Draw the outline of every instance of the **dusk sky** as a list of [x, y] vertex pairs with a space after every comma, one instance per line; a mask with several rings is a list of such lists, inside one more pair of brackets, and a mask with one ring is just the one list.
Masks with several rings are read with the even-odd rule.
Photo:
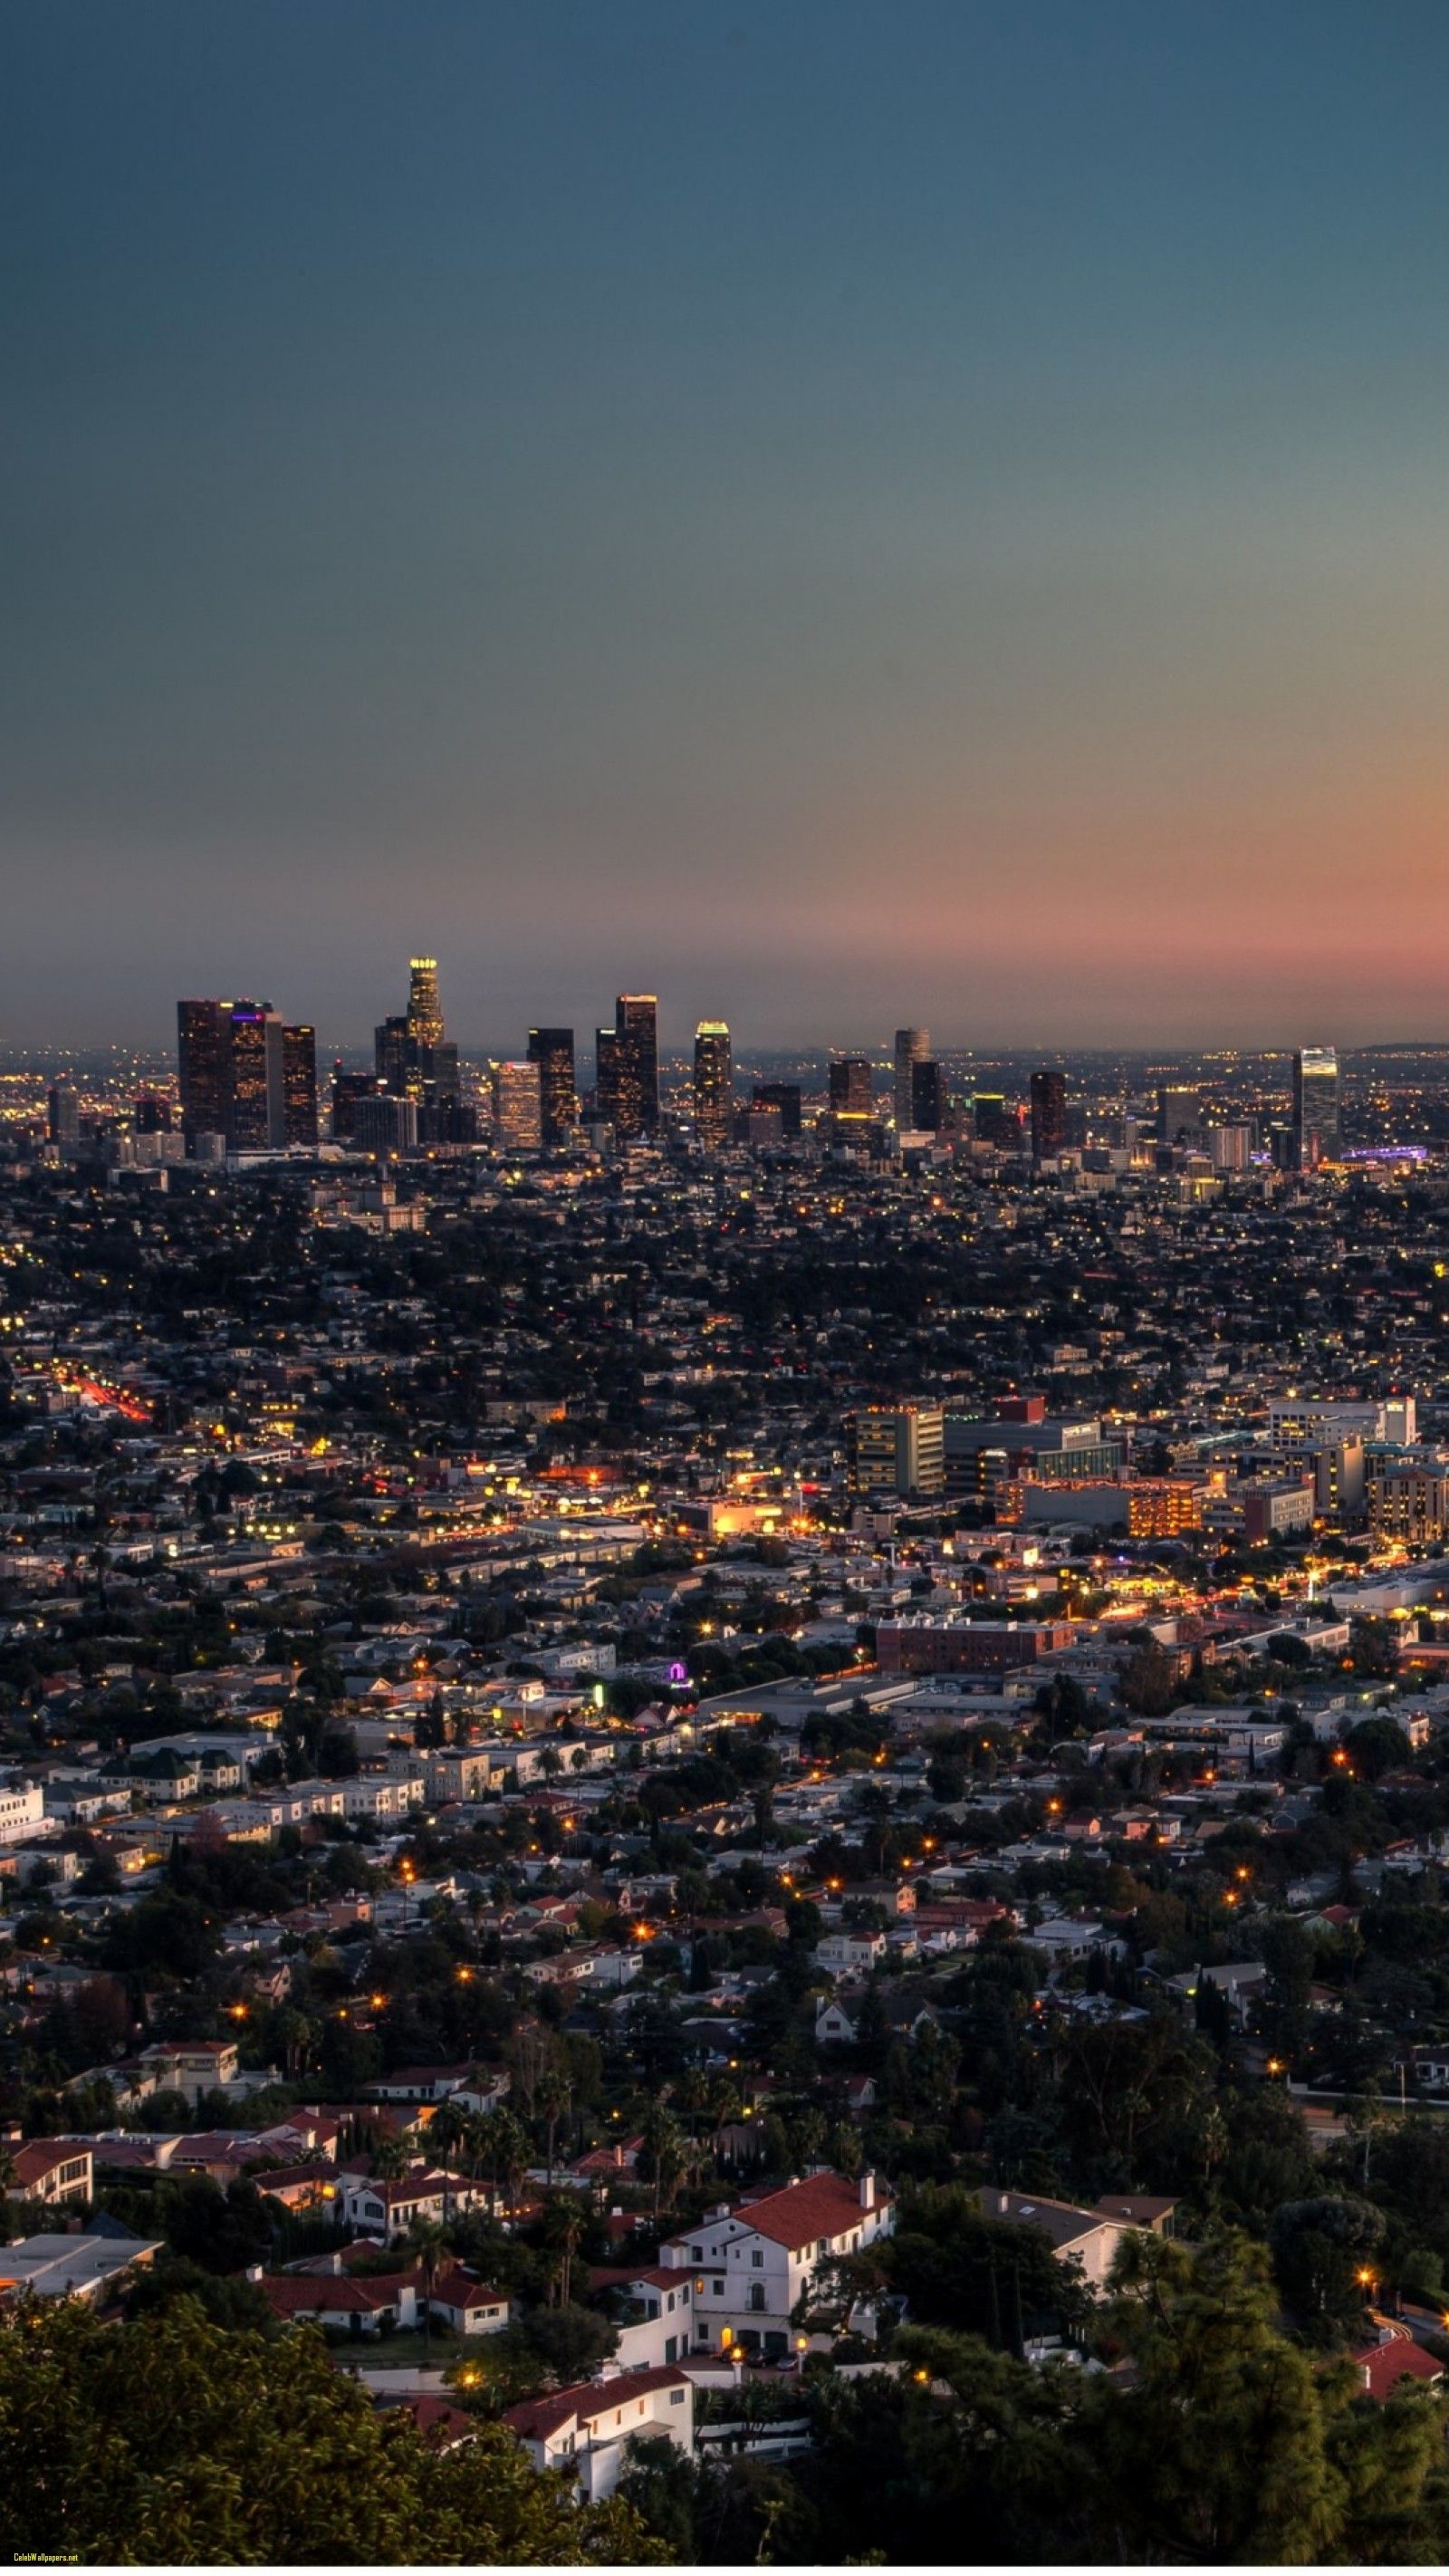
[[177, 994], [254, 992], [354, 1043], [404, 1000], [410, 950], [440, 955], [451, 1034], [513, 1052], [536, 1020], [594, 1026], [621, 987], [658, 990], [667, 1041], [722, 1012], [743, 1044], [871, 1040], [923, 1020], [940, 1046], [1449, 1038], [1449, 10], [1442, 0], [872, 0], [336, 0], [12, 0], [0, 20], [0, 206], [7, 293], [0, 668], [1, 1040], [167, 1042]]

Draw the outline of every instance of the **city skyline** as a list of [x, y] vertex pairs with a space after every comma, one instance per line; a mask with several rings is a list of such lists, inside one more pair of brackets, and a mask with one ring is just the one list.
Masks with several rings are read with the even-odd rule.
[[298, 991], [326, 1029], [363, 1022], [401, 948], [451, 956], [459, 1042], [491, 1044], [532, 1015], [587, 1029], [595, 995], [642, 982], [674, 997], [681, 1032], [723, 1007], [742, 1047], [892, 1028], [902, 1003], [960, 1044], [1247, 1043], [1317, 1026], [1347, 1045], [1434, 1030], [1448, 917], [1441, 707], [1449, 631], [1432, 579], [1443, 497], [1438, 252], [1449, 204], [1438, 117], [1449, 22], [1425, 5], [1222, 11], [969, 5], [589, 9], [273, 7], [219, 19], [154, 0], [120, 17], [80, 5], [12, 14], [0, 39], [18, 298], [0, 763], [7, 1037], [155, 1041], [179, 990]]

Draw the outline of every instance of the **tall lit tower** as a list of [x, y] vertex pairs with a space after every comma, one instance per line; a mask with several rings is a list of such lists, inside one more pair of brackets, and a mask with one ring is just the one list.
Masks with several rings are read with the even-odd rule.
[[915, 1126], [915, 1100], [914, 1067], [930, 1059], [929, 1031], [919, 1028], [906, 1028], [895, 1031], [894, 1048], [894, 1113], [897, 1130], [905, 1132]]
[[1336, 1048], [1321, 1047], [1296, 1050], [1293, 1060], [1293, 1143], [1295, 1167], [1300, 1171], [1313, 1169], [1322, 1163], [1337, 1163], [1340, 1152], [1339, 1071]]
[[437, 962], [435, 958], [418, 957], [410, 960], [410, 975], [407, 1017], [409, 1036], [417, 1046], [436, 1047], [444, 1042], [445, 1028], [439, 993]]
[[731, 1040], [728, 1025], [719, 1019], [699, 1022], [695, 1037], [693, 1094], [694, 1121], [697, 1143], [706, 1151], [719, 1151], [731, 1142], [733, 1126], [733, 1073]]
[[1035, 1161], [1053, 1160], [1064, 1151], [1066, 1137], [1066, 1091], [1064, 1074], [1053, 1068], [1044, 1068], [1032, 1073], [1030, 1080], [1030, 1099], [1032, 1154]]

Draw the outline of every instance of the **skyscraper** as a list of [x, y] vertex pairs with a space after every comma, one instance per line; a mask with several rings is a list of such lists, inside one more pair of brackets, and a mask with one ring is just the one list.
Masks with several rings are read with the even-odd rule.
[[1156, 1137], [1159, 1145], [1176, 1145], [1185, 1135], [1195, 1132], [1201, 1124], [1201, 1098], [1198, 1086], [1188, 1083], [1159, 1083], [1156, 1092]]
[[284, 1145], [285, 1136], [283, 1022], [270, 1005], [239, 1002], [229, 1006], [229, 1102], [225, 1131], [229, 1147], [241, 1151], [263, 1151]]
[[974, 1095], [973, 1106], [974, 1133], [979, 1141], [1005, 1149], [1020, 1145], [1020, 1119], [1015, 1109], [1009, 1111], [1003, 1093], [977, 1090]]
[[733, 1077], [731, 1039], [728, 1025], [722, 1021], [701, 1021], [696, 1029], [694, 1058], [693, 1105], [696, 1140], [705, 1151], [719, 1151], [731, 1142], [733, 1126]]
[[911, 1108], [910, 1128], [919, 1133], [935, 1133], [942, 1127], [945, 1106], [941, 1067], [935, 1060], [928, 1056], [914, 1060], [910, 1067]]
[[315, 1146], [318, 1140], [318, 1109], [315, 1030], [310, 1024], [284, 1025], [282, 1039], [284, 1141], [288, 1145]]
[[829, 1106], [832, 1113], [863, 1116], [870, 1116], [873, 1106], [873, 1071], [869, 1057], [843, 1054], [834, 1058], [829, 1065]]
[[569, 1028], [534, 1028], [529, 1031], [527, 1056], [539, 1069], [542, 1143], [546, 1148], [561, 1145], [578, 1123], [573, 1030]]
[[540, 1066], [536, 1060], [511, 1060], [495, 1064], [492, 1071], [492, 1096], [495, 1142], [506, 1150], [537, 1151], [542, 1141], [542, 1112]]
[[423, 1142], [458, 1141], [466, 1124], [462, 1114], [461, 1087], [457, 1046], [446, 1041], [435, 958], [412, 958], [407, 1013], [389, 1016], [375, 1029], [374, 1054], [377, 1077], [390, 1093], [410, 1099], [418, 1106], [418, 1138]]
[[1294, 1164], [1299, 1171], [1312, 1170], [1320, 1164], [1338, 1162], [1340, 1150], [1339, 1075], [1336, 1050], [1331, 1047], [1299, 1049], [1293, 1057], [1293, 1104]]
[[895, 1031], [894, 1048], [894, 1107], [895, 1123], [898, 1130], [909, 1130], [916, 1124], [914, 1113], [914, 1068], [930, 1058], [930, 1043], [928, 1030], [906, 1028]]
[[221, 1135], [233, 1151], [263, 1151], [282, 1146], [286, 1136], [282, 1021], [268, 1002], [190, 999], [178, 1003], [178, 1056], [183, 1127], [190, 1145], [200, 1134]]
[[79, 1143], [79, 1096], [74, 1086], [66, 1076], [58, 1076], [50, 1087], [48, 1095], [48, 1131], [50, 1140], [64, 1154], [74, 1153]]
[[445, 1026], [441, 1007], [436, 958], [419, 957], [411, 959], [407, 1021], [409, 1032], [417, 1046], [431, 1048], [441, 1046], [445, 1037]]
[[753, 1086], [753, 1105], [757, 1110], [778, 1112], [781, 1136], [786, 1139], [799, 1137], [802, 1131], [802, 1092], [799, 1083], [756, 1081]]
[[178, 1004], [178, 1066], [182, 1122], [188, 1145], [199, 1134], [225, 1135], [227, 1127], [229, 1004], [211, 999], [182, 999]]
[[1055, 1159], [1064, 1150], [1066, 1135], [1066, 1096], [1065, 1077], [1059, 1070], [1048, 1068], [1033, 1072], [1030, 1081], [1031, 1126], [1033, 1159], [1039, 1161]]
[[617, 996], [614, 1030], [598, 1032], [596, 1085], [599, 1114], [612, 1125], [616, 1142], [623, 1144], [656, 1134], [659, 1123], [659, 1107], [656, 997], [646, 995]]

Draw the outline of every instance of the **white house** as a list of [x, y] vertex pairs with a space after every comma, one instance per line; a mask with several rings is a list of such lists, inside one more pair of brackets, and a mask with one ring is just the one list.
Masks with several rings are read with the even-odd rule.
[[692, 2229], [666, 2242], [660, 2249], [661, 2265], [692, 2274], [693, 2349], [697, 2352], [743, 2346], [746, 2352], [778, 2359], [789, 2350], [791, 2313], [823, 2262], [865, 2249], [894, 2228], [894, 2205], [880, 2196], [873, 2173], [855, 2183], [827, 2170], [750, 2200], [719, 2206]]
[[610, 2495], [623, 2467], [625, 2447], [631, 2438], [666, 2437], [689, 2456], [694, 2455], [693, 2383], [682, 2369], [673, 2366], [610, 2375], [526, 2401], [507, 2410], [503, 2418], [524, 2445], [536, 2470], [571, 2470], [586, 2501]]

